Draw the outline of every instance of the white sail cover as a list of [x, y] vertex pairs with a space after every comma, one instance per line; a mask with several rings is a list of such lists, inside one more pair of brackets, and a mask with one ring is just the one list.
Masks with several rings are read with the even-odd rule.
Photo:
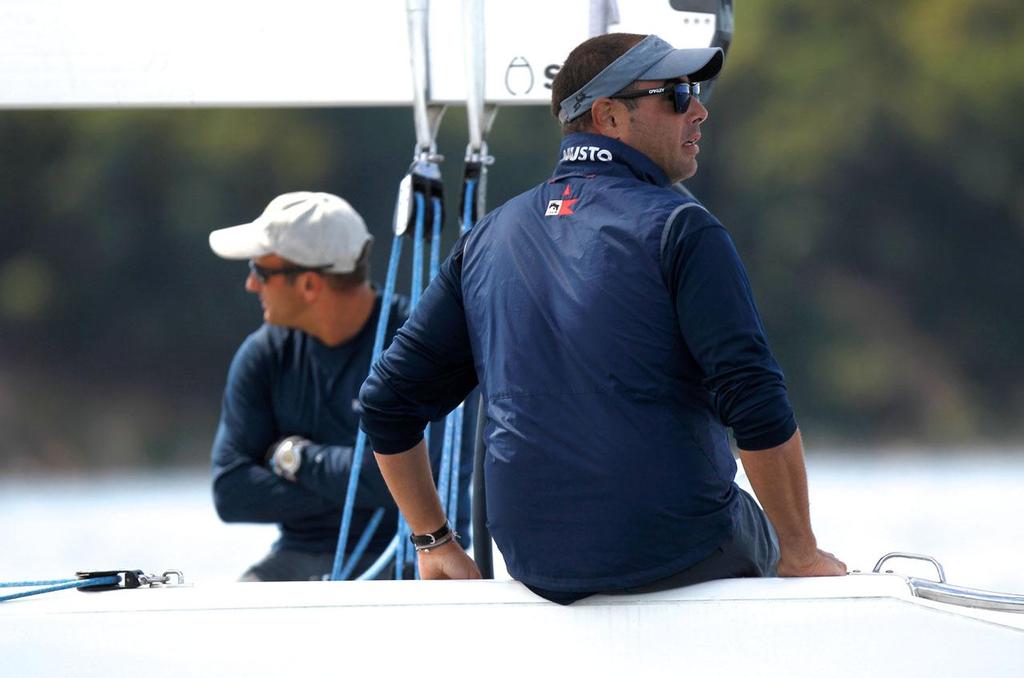
[[[409, 105], [413, 97], [405, 0], [347, 1], [315, 0], [257, 3], [232, 0], [177, 0], [171, 4], [128, 0], [3, 0], [0, 4], [0, 108], [165, 107]], [[551, 79], [571, 48], [589, 36], [601, 32], [607, 16], [610, 31], [656, 33], [679, 47], [708, 47], [715, 30], [715, 14], [675, 10], [669, 0], [515, 0], [484, 0], [486, 100], [498, 104], [549, 104]], [[436, 103], [463, 102], [466, 95], [461, 1], [435, 0], [429, 4], [429, 100]]]

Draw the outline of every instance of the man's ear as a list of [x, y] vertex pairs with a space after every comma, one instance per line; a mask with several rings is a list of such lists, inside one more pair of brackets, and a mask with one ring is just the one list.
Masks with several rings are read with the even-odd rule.
[[303, 273], [299, 282], [301, 294], [309, 301], [315, 300], [319, 295], [326, 282], [323, 277], [313, 272]]
[[621, 135], [623, 127], [628, 118], [625, 107], [619, 102], [607, 97], [598, 97], [593, 104], [590, 113], [595, 131], [606, 136], [617, 137]]

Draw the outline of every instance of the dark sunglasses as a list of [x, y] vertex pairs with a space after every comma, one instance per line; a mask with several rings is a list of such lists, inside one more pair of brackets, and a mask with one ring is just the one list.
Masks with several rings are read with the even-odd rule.
[[310, 267], [300, 266], [291, 266], [280, 268], [269, 268], [258, 265], [252, 260], [248, 262], [250, 271], [261, 284], [266, 284], [270, 278], [276, 275], [292, 275], [307, 272], [321, 272], [331, 267], [330, 264], [321, 266]]
[[611, 96], [612, 99], [631, 99], [649, 96], [668, 94], [673, 100], [676, 113], [685, 113], [688, 109], [692, 97], [699, 99], [701, 92], [700, 82], [680, 82], [665, 85], [660, 87], [643, 90], [637, 90]]

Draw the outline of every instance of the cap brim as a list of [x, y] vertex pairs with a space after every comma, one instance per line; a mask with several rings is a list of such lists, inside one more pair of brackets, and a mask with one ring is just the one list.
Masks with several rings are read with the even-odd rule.
[[225, 259], [247, 259], [262, 256], [270, 252], [262, 241], [263, 229], [261, 225], [254, 222], [216, 230], [209, 234], [209, 244], [214, 253]]
[[724, 63], [724, 54], [720, 48], [697, 48], [693, 49], [676, 49], [669, 53], [641, 74], [636, 80], [667, 80], [687, 76], [691, 82], [701, 82], [709, 80], [718, 75]]

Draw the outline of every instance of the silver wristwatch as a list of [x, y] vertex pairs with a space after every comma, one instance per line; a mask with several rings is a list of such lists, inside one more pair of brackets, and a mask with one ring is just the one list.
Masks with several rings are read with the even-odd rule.
[[288, 436], [278, 443], [272, 455], [272, 466], [275, 473], [289, 481], [295, 482], [297, 473], [302, 463], [302, 451], [311, 442], [300, 436]]

